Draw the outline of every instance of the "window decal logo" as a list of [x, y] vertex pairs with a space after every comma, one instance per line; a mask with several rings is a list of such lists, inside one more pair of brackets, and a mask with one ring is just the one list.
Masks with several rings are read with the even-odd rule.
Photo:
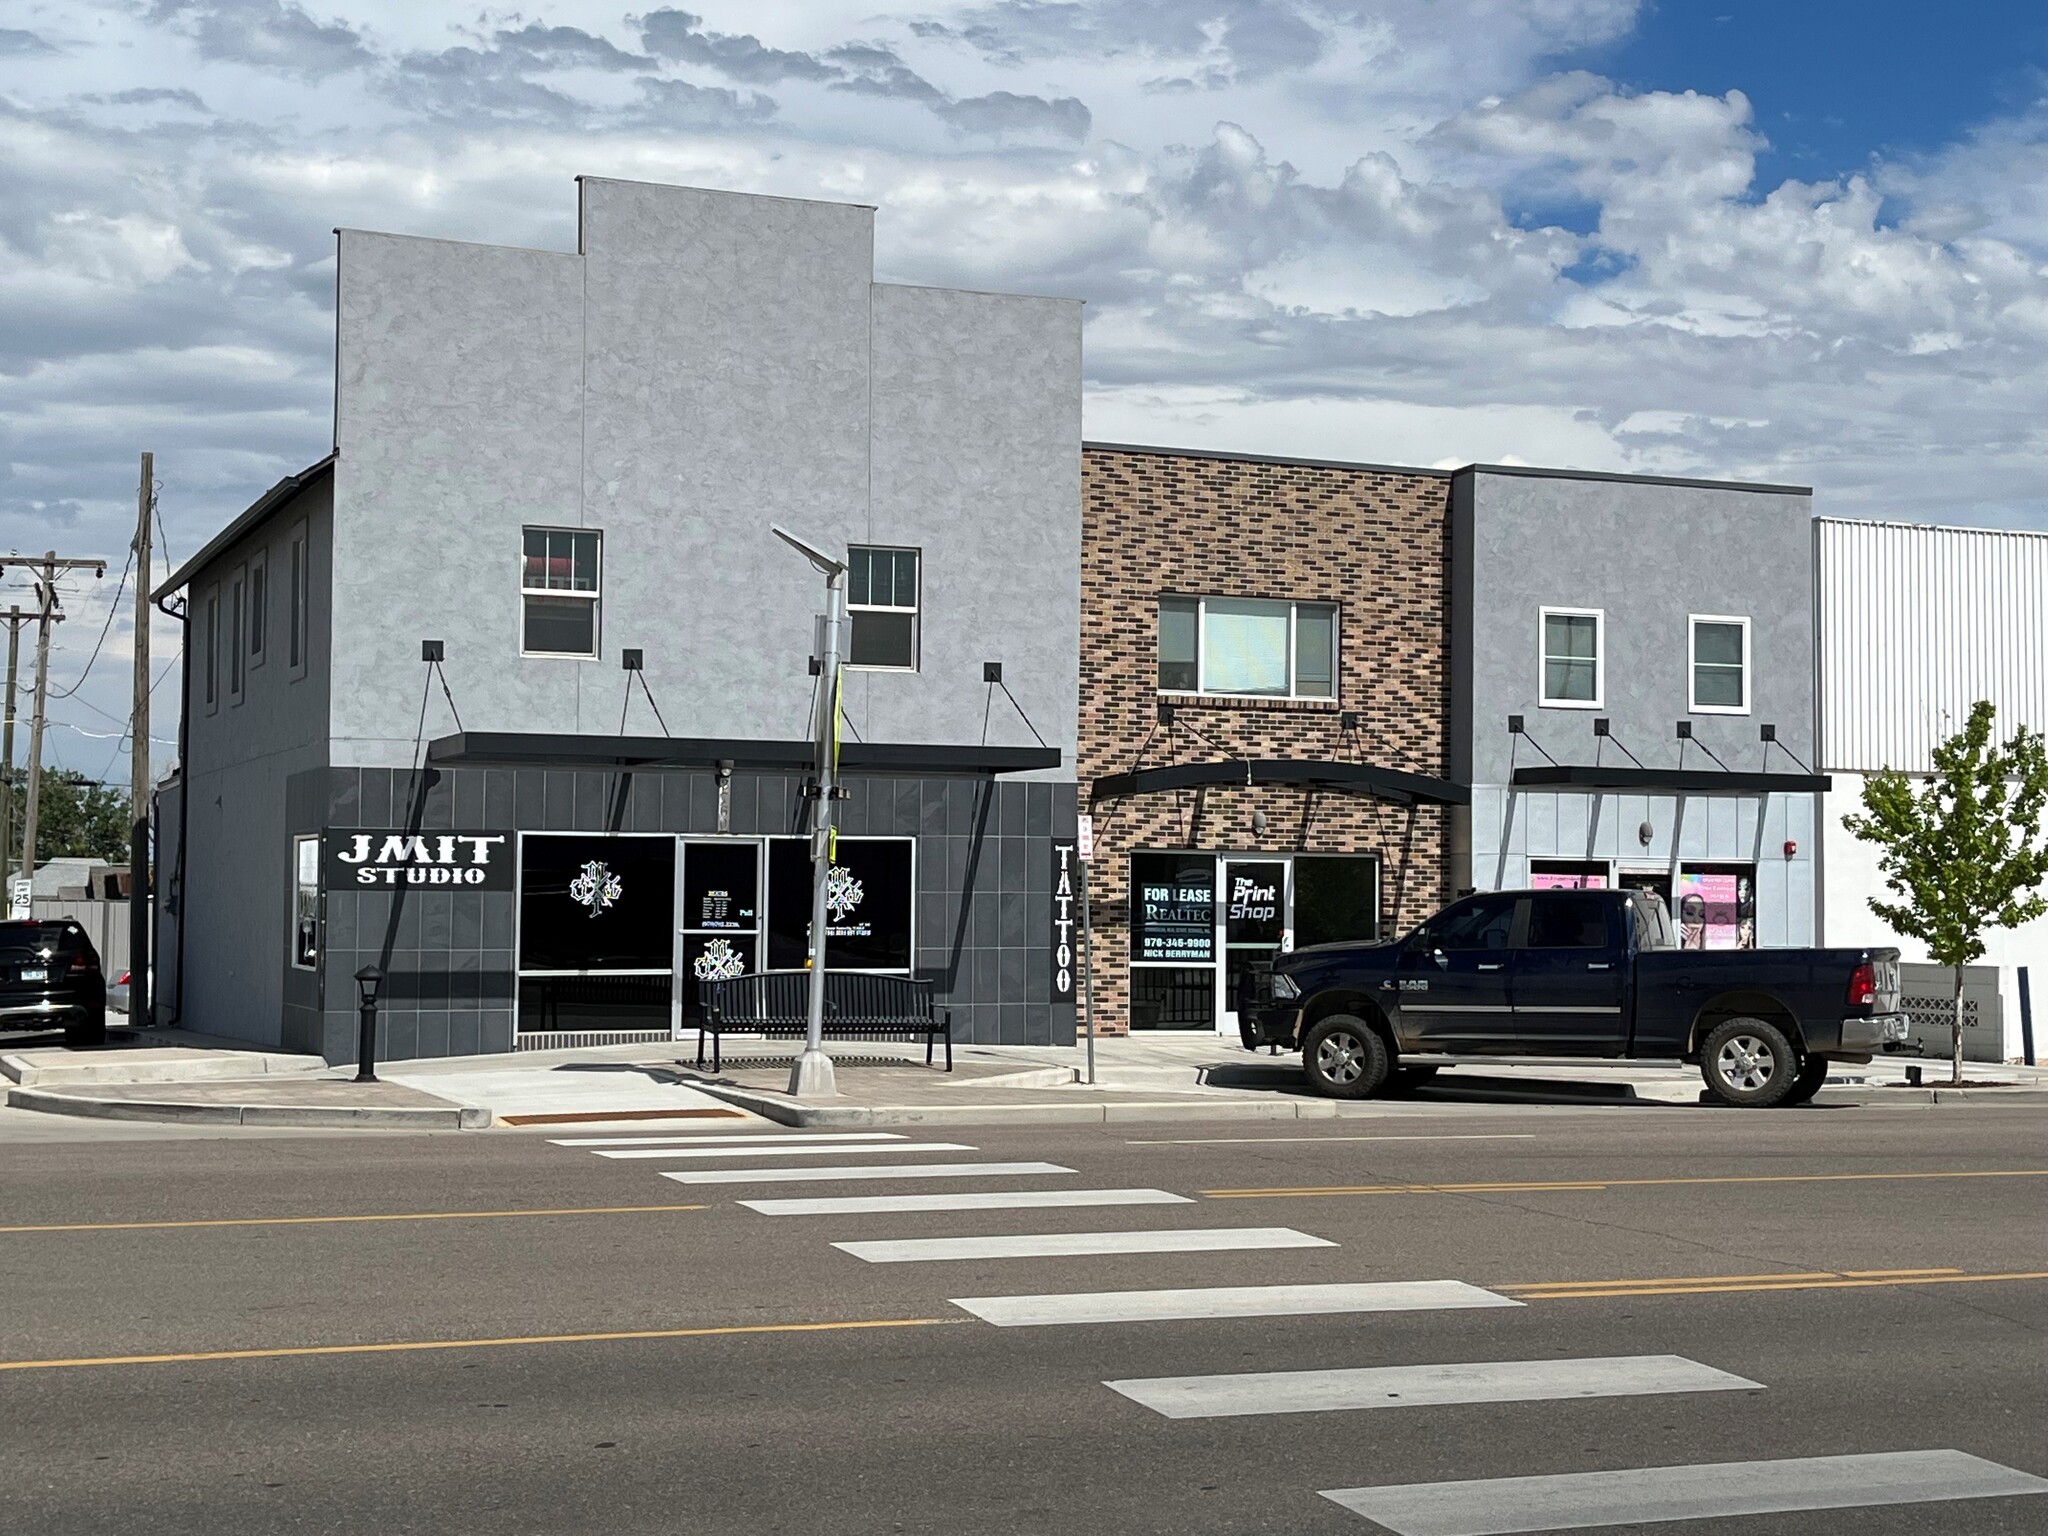
[[622, 881], [601, 861], [592, 861], [582, 865], [582, 872], [568, 885], [571, 899], [587, 907], [593, 919], [616, 902], [622, 894]]
[[734, 979], [744, 974], [745, 964], [742, 956], [734, 950], [730, 942], [723, 938], [713, 938], [693, 963], [693, 973], [698, 980], [708, 982]]
[[862, 883], [843, 867], [835, 864], [830, 866], [826, 886], [825, 900], [830, 916], [835, 920], [843, 922], [863, 900], [864, 894]]

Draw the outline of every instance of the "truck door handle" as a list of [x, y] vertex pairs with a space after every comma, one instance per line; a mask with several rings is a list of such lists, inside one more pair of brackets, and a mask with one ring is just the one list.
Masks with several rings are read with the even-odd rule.
[[1611, 963], [1607, 962], [1589, 962], [1586, 968], [1590, 971], [1605, 971], [1611, 969]]
[[1476, 968], [1480, 971], [1496, 971], [1504, 968], [1504, 962], [1482, 963], [1478, 964]]

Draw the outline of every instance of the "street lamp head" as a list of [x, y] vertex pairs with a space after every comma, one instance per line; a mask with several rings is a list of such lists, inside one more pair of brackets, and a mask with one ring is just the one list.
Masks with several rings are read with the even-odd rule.
[[847, 567], [845, 563], [824, 552], [779, 526], [770, 525], [774, 535], [799, 552], [830, 581], [846, 574]]
[[374, 1006], [383, 977], [382, 971], [374, 964], [363, 966], [354, 976], [358, 985], [361, 1006], [366, 1008]]

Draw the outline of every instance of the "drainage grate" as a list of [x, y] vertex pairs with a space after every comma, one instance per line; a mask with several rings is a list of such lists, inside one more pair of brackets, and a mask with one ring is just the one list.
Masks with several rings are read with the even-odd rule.
[[672, 1036], [668, 1030], [641, 1031], [534, 1032], [518, 1034], [515, 1043], [515, 1051], [531, 1051], [586, 1048], [604, 1046], [661, 1042], [671, 1042]]

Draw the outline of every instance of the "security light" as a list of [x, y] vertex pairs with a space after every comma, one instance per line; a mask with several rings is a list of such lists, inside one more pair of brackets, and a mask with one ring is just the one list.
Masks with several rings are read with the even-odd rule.
[[830, 580], [843, 575], [847, 569], [845, 563], [818, 549], [797, 536], [776, 525], [770, 525], [774, 535], [799, 552]]

